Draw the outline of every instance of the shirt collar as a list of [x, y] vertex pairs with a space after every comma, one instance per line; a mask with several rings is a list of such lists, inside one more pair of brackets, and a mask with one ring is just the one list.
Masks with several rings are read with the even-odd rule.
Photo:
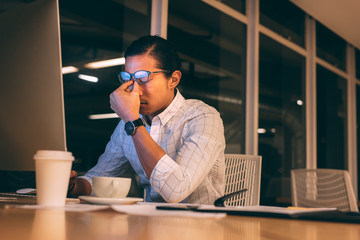
[[155, 116], [153, 120], [158, 117], [162, 125], [164, 125], [174, 116], [177, 111], [181, 108], [185, 101], [185, 98], [183, 97], [178, 89], [176, 89], [176, 93], [175, 97], [168, 107], [162, 112], [156, 116]]

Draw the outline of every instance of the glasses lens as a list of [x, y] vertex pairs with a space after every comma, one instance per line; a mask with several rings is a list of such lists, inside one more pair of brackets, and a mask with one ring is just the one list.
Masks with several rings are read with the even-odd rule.
[[120, 80], [124, 82], [128, 81], [132, 78], [131, 77], [130, 73], [126, 72], [120, 72]]
[[142, 70], [138, 71], [134, 73], [134, 77], [138, 82], [142, 83], [146, 83], [148, 81], [149, 73], [148, 71], [147, 71]]

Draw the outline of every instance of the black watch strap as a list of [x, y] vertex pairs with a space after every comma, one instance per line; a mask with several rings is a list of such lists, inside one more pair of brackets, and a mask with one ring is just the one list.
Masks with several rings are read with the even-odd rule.
[[130, 136], [134, 135], [135, 132], [137, 127], [141, 126], [145, 126], [145, 125], [144, 121], [140, 118], [137, 119], [133, 121], [129, 121], [125, 123], [125, 132], [126, 132], [128, 136]]

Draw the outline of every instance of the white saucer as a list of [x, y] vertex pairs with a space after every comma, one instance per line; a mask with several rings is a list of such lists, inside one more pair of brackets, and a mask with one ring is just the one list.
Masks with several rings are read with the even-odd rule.
[[124, 204], [122, 205], [129, 204], [134, 204], [144, 200], [141, 198], [133, 198], [129, 197], [125, 198], [107, 198], [92, 196], [79, 196], [79, 199], [89, 202], [89, 203], [106, 205], [115, 204]]

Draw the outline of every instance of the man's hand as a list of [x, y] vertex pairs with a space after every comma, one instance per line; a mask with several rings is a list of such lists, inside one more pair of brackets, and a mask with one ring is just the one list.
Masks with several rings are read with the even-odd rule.
[[70, 178], [68, 190], [68, 196], [72, 197], [76, 197], [82, 195], [90, 195], [91, 191], [91, 186], [89, 182], [85, 179], [81, 178], [77, 178], [77, 172], [72, 170], [70, 174]]
[[73, 170], [71, 170], [70, 177], [69, 185], [68, 190], [69, 193], [72, 192], [75, 186], [75, 180], [77, 177], [77, 172]]
[[[129, 81], [124, 83], [110, 95], [110, 104], [111, 108], [124, 122], [131, 121], [135, 120], [139, 118], [140, 101], [139, 88], [139, 84], [135, 81]], [[131, 92], [131, 87], [133, 88]]]

